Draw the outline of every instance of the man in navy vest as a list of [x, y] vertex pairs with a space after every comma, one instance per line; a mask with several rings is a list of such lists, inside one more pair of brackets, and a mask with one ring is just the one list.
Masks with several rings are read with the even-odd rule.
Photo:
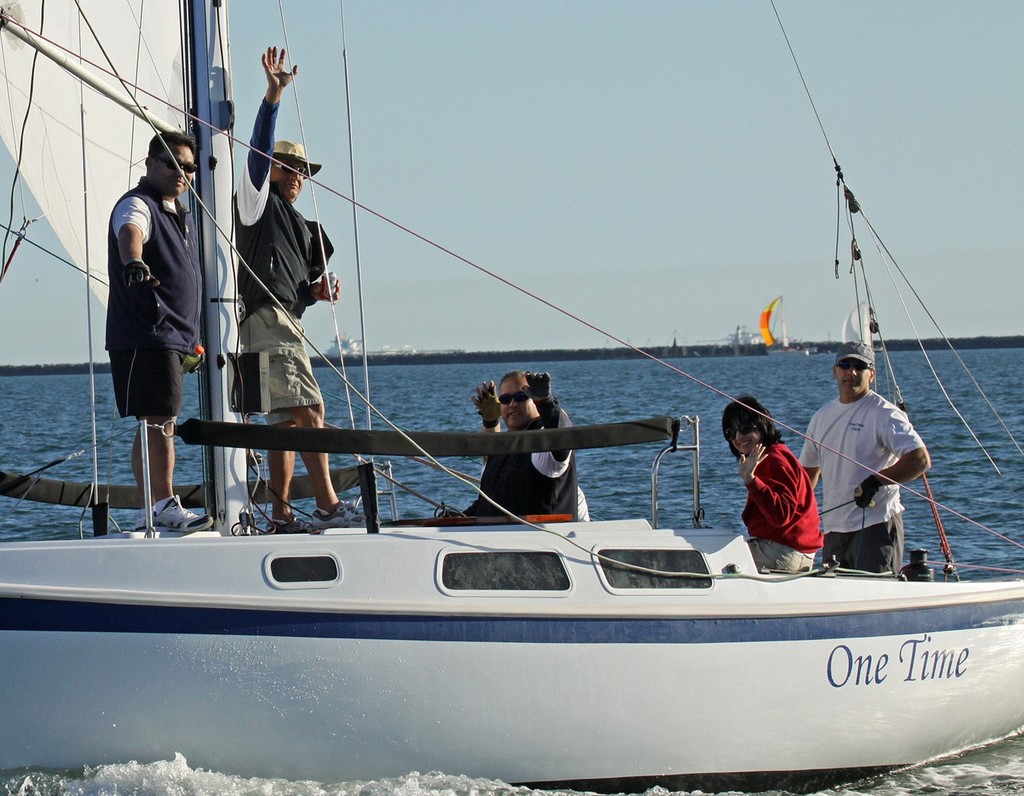
[[[589, 514], [585, 497], [578, 486], [575, 458], [571, 450], [529, 453], [495, 454], [488, 456], [481, 479], [480, 490], [486, 497], [480, 496], [466, 511], [466, 515], [486, 517], [502, 516], [502, 512], [491, 501], [516, 516], [554, 514], [571, 515], [573, 520], [589, 521]], [[509, 432], [519, 432], [545, 428], [566, 428], [573, 424], [551, 391], [550, 374], [514, 370], [502, 376], [497, 391], [493, 381], [485, 382], [476, 388], [472, 400], [482, 418], [482, 431], [494, 433], [500, 432], [499, 420], [503, 420]]]
[[[175, 461], [174, 436], [164, 433], [163, 427], [180, 413], [182, 402], [182, 378], [188, 356], [198, 353], [202, 277], [193, 222], [178, 197], [187, 190], [196, 168], [196, 146], [194, 140], [181, 132], [158, 133], [149, 143], [145, 177], [119, 200], [112, 213], [108, 233], [108, 263], [109, 291], [106, 336], [118, 409], [122, 417], [134, 416], [146, 421], [152, 518], [142, 513], [135, 530], [152, 526], [157, 530], [192, 532], [209, 528], [214, 520], [184, 508], [172, 489]], [[132, 469], [140, 490], [145, 489], [140, 431], [132, 448]]]
[[[306, 350], [304, 332], [300, 319], [306, 308], [319, 301], [338, 301], [341, 283], [325, 270], [333, 248], [320, 226], [303, 218], [294, 205], [303, 189], [305, 178], [318, 172], [321, 166], [308, 160], [303, 145], [275, 139], [276, 117], [283, 92], [298, 71], [286, 69], [285, 51], [272, 47], [261, 57], [268, 87], [257, 115], [246, 166], [235, 197], [239, 266], [239, 288], [242, 304], [241, 343], [245, 352], [266, 352], [269, 356], [270, 413], [267, 422], [302, 428], [324, 428], [324, 402]], [[295, 462], [294, 451], [269, 451], [272, 515], [269, 533], [317, 533], [326, 528], [362, 526], [366, 519], [352, 504], [339, 500], [331, 481], [327, 453], [300, 452], [314, 492], [316, 507], [309, 522], [296, 518], [289, 497]]]

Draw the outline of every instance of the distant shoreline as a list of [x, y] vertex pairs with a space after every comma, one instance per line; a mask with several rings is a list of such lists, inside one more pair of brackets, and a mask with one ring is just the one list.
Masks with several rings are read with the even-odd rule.
[[[467, 363], [569, 361], [640, 359], [644, 356], [628, 347], [588, 349], [544, 349], [501, 351], [444, 351], [407, 353], [403, 352], [372, 353], [367, 356], [368, 365], [453, 364]], [[768, 356], [764, 344], [740, 345], [721, 343], [716, 344], [655, 346], [642, 349], [652, 356], [660, 359], [747, 356]], [[89, 363], [68, 363], [40, 365], [0, 365], [0, 376], [49, 375], [80, 374], [89, 372]], [[967, 338], [956, 338], [949, 341], [956, 350], [1024, 348], [1024, 335], [1012, 336], [986, 336]], [[938, 350], [948, 348], [945, 340], [934, 338], [920, 341], [913, 339], [899, 339], [887, 341], [886, 346], [891, 351], [915, 350], [922, 345], [928, 350]], [[800, 344], [818, 354], [834, 352], [841, 343], [834, 341]], [[95, 362], [94, 369], [98, 372], [109, 373], [109, 362]], [[362, 356], [346, 356], [346, 362], [362, 361]]]

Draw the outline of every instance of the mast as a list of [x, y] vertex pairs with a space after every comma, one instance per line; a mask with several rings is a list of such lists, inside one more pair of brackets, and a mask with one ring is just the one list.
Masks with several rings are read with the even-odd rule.
[[[192, 58], [191, 68], [193, 112], [200, 121], [194, 131], [199, 147], [197, 190], [202, 203], [209, 212], [198, 213], [197, 220], [200, 252], [204, 269], [204, 305], [203, 338], [207, 359], [202, 374], [200, 395], [201, 413], [212, 420], [239, 421], [241, 417], [229, 410], [229, 369], [226, 355], [237, 350], [236, 293], [231, 243], [217, 227], [216, 219], [227, 220], [233, 218], [232, 199], [233, 179], [230, 134], [233, 123], [233, 111], [230, 75], [230, 52], [227, 25], [227, 0], [191, 0], [188, 15], [188, 49]], [[206, 446], [204, 454], [207, 487], [206, 510], [215, 520], [215, 528], [223, 534], [229, 533], [247, 502], [245, 450]]]

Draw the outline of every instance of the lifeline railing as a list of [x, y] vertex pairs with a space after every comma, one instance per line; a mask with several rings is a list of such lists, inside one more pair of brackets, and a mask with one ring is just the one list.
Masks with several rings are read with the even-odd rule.
[[652, 466], [651, 479], [651, 523], [654, 528], [659, 528], [659, 471], [662, 460], [667, 453], [679, 451], [690, 451], [692, 460], [693, 496], [693, 512], [691, 517], [692, 527], [697, 528], [702, 526], [704, 513], [700, 500], [700, 463], [699, 416], [683, 416], [678, 419], [680, 427], [685, 424], [691, 431], [692, 442], [687, 445], [678, 445], [678, 435], [673, 437], [672, 441], [658, 453]]

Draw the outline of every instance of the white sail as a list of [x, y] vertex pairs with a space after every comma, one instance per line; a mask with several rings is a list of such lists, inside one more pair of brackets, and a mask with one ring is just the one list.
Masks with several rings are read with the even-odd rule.
[[867, 302], [861, 302], [847, 317], [843, 324], [841, 342], [861, 342], [870, 345], [871, 341], [868, 307]]
[[[230, 57], [227, 33], [219, 28], [216, 12], [200, 0], [191, 0], [189, 10], [175, 0], [105, 0], [101, 4], [22, 0], [5, 9], [0, 53], [0, 136], [20, 168], [21, 176], [71, 260], [90, 276], [92, 291], [105, 302], [109, 215], [117, 199], [144, 175], [144, 160], [154, 129], [183, 129], [195, 135], [204, 154], [195, 182], [205, 206], [213, 209], [213, 217], [230, 218], [231, 174], [226, 169], [219, 180], [212, 170], [215, 162], [230, 162], [230, 140], [219, 132], [226, 126], [230, 82], [221, 59]], [[215, 231], [210, 213], [196, 214], [200, 245], [206, 254], [205, 293], [217, 311], [205, 313], [202, 338], [210, 355], [236, 350], [233, 271], [225, 239]], [[246, 498], [244, 452], [215, 451], [206, 456], [212, 482], [207, 491], [207, 508], [223, 529], [236, 521]], [[210, 417], [231, 420], [227, 369], [207, 368]], [[199, 118], [213, 122], [192, 129], [181, 108], [194, 107]], [[185, 19], [193, 26], [187, 41], [203, 43], [186, 51]], [[195, 83], [195, 100], [185, 100], [190, 83]], [[190, 82], [185, 70], [195, 71], [198, 77]]]
[[[118, 197], [138, 181], [152, 127], [19, 39], [23, 29], [62, 53], [71, 66], [86, 70], [132, 105], [131, 95], [157, 119], [182, 130], [185, 126], [183, 88], [181, 9], [174, 1], [116, 0], [112, 2], [78, 4], [21, 0], [7, 8], [0, 62], [0, 137], [20, 169], [20, 175], [72, 261], [95, 277], [90, 281], [97, 295], [105, 299], [107, 228], [110, 210]], [[15, 228], [21, 208], [15, 208]]]

